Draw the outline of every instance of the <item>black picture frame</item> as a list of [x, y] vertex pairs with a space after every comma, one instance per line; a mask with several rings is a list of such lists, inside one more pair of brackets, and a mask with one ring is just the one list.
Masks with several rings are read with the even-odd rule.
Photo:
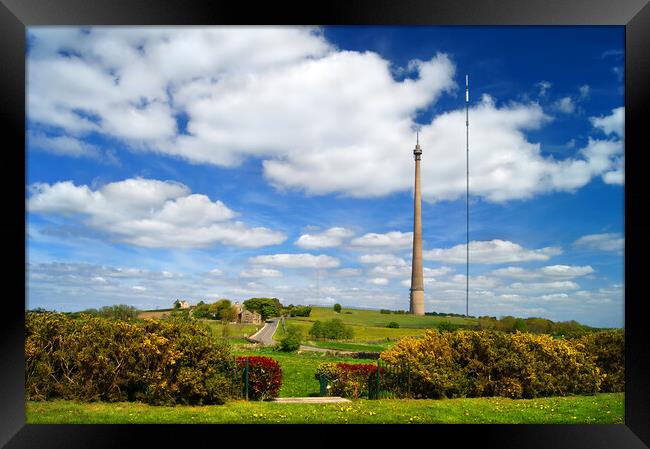
[[[649, 111], [648, 94], [650, 75], [650, 9], [647, 0], [573, 0], [567, 1], [535, 0], [523, 2], [514, 0], [450, 0], [440, 1], [342, 0], [316, 3], [235, 2], [164, 0], [114, 1], [104, 0], [0, 0], [1, 67], [0, 72], [0, 100], [4, 166], [8, 169], [2, 177], [4, 199], [11, 209], [0, 221], [6, 247], [4, 277], [13, 287], [4, 299], [4, 322], [1, 331], [0, 443], [8, 448], [29, 447], [127, 447], [133, 445], [143, 436], [150, 445], [180, 445], [190, 434], [211, 445], [224, 444], [223, 433], [228, 427], [230, 435], [252, 444], [251, 438], [265, 439], [274, 426], [257, 427], [222, 426], [164, 426], [26, 425], [24, 391], [24, 304], [19, 303], [21, 271], [25, 266], [25, 246], [22, 242], [25, 230], [25, 27], [41, 25], [120, 25], [329, 24], [408, 25], [624, 25], [626, 41], [625, 84], [626, 183], [625, 192], [625, 311], [626, 360], [625, 425], [447, 425], [410, 427], [407, 434], [402, 434], [403, 426], [355, 426], [364, 430], [364, 446], [393, 435], [413, 444], [441, 444], [446, 439], [456, 446], [471, 442], [472, 447], [527, 448], [641, 448], [650, 446], [650, 333], [643, 310], [646, 300], [641, 282], [644, 277], [643, 256], [649, 252], [650, 220], [644, 217], [644, 193], [649, 181], [642, 168], [650, 167], [644, 142], [644, 113]], [[349, 426], [328, 426], [326, 432], [316, 426], [301, 426], [321, 443], [348, 436]], [[294, 429], [282, 429], [285, 444], [290, 439]]]

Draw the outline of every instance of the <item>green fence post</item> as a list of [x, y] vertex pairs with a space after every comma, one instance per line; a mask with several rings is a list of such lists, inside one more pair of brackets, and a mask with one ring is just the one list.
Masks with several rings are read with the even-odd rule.
[[376, 399], [379, 399], [380, 397], [380, 390], [381, 372], [380, 370], [381, 366], [380, 359], [378, 359], [377, 362], [377, 394]]
[[327, 380], [325, 376], [321, 373], [319, 376], [320, 384], [320, 395], [321, 397], [326, 396], [327, 392], [327, 387], [326, 389], [327, 384]]
[[249, 398], [249, 360], [247, 356], [246, 358], [245, 371], [245, 399], [248, 400]]
[[407, 370], [407, 393], [410, 398], [411, 392], [411, 387], [410, 368], [410, 363], [407, 362], [406, 366]]

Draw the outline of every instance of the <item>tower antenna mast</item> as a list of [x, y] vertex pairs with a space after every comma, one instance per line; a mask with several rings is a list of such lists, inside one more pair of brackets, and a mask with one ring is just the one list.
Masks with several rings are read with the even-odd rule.
[[468, 312], [469, 296], [469, 146], [468, 139], [469, 127], [468, 112], [469, 98], [468, 75], [466, 75], [466, 316], [469, 316]]

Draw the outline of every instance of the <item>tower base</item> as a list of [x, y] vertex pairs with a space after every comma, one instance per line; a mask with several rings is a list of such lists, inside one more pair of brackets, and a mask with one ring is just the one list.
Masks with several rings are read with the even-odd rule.
[[424, 290], [411, 290], [410, 295], [410, 313], [415, 315], [419, 315], [421, 316], [425, 315], [424, 304]]

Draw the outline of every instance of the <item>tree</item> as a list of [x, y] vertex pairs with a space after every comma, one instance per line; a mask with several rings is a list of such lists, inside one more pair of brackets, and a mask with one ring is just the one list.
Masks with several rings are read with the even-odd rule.
[[335, 312], [340, 313], [342, 308], [342, 307], [339, 303], [335, 304], [333, 308]]
[[216, 319], [224, 321], [233, 321], [236, 317], [236, 311], [232, 305], [230, 300], [226, 299], [221, 299], [209, 305], [209, 310], [211, 314], [213, 319]]
[[313, 324], [309, 331], [309, 335], [313, 337], [314, 338], [320, 338], [322, 337], [323, 329], [323, 323], [318, 320], [313, 323]]
[[121, 320], [125, 320], [132, 319], [137, 317], [138, 311], [135, 307], [123, 304], [118, 304], [120, 305], [106, 306], [103, 307], [97, 311], [97, 315], [106, 318]]
[[286, 328], [285, 334], [280, 340], [277, 348], [281, 351], [288, 352], [292, 352], [297, 351], [300, 347], [301, 342], [303, 337], [299, 327], [294, 325], [288, 325]]
[[293, 317], [297, 316], [306, 317], [310, 316], [311, 311], [311, 307], [307, 306], [298, 306], [289, 309], [289, 314], [292, 318]]
[[205, 301], [201, 301], [193, 308], [192, 312], [192, 316], [195, 318], [213, 318], [213, 317], [210, 313], [209, 309], [209, 305], [204, 302]]
[[279, 316], [282, 310], [282, 306], [277, 298], [251, 298], [243, 302], [243, 304], [247, 310], [256, 312], [260, 314], [264, 320], [270, 317]]
[[454, 324], [447, 320], [443, 321], [441, 321], [438, 326], [438, 330], [441, 332], [453, 332], [457, 330], [458, 326]]
[[352, 327], [344, 325], [340, 319], [332, 319], [324, 322], [316, 321], [312, 326], [309, 332], [311, 336], [315, 338], [336, 339], [351, 339], [354, 333]]

